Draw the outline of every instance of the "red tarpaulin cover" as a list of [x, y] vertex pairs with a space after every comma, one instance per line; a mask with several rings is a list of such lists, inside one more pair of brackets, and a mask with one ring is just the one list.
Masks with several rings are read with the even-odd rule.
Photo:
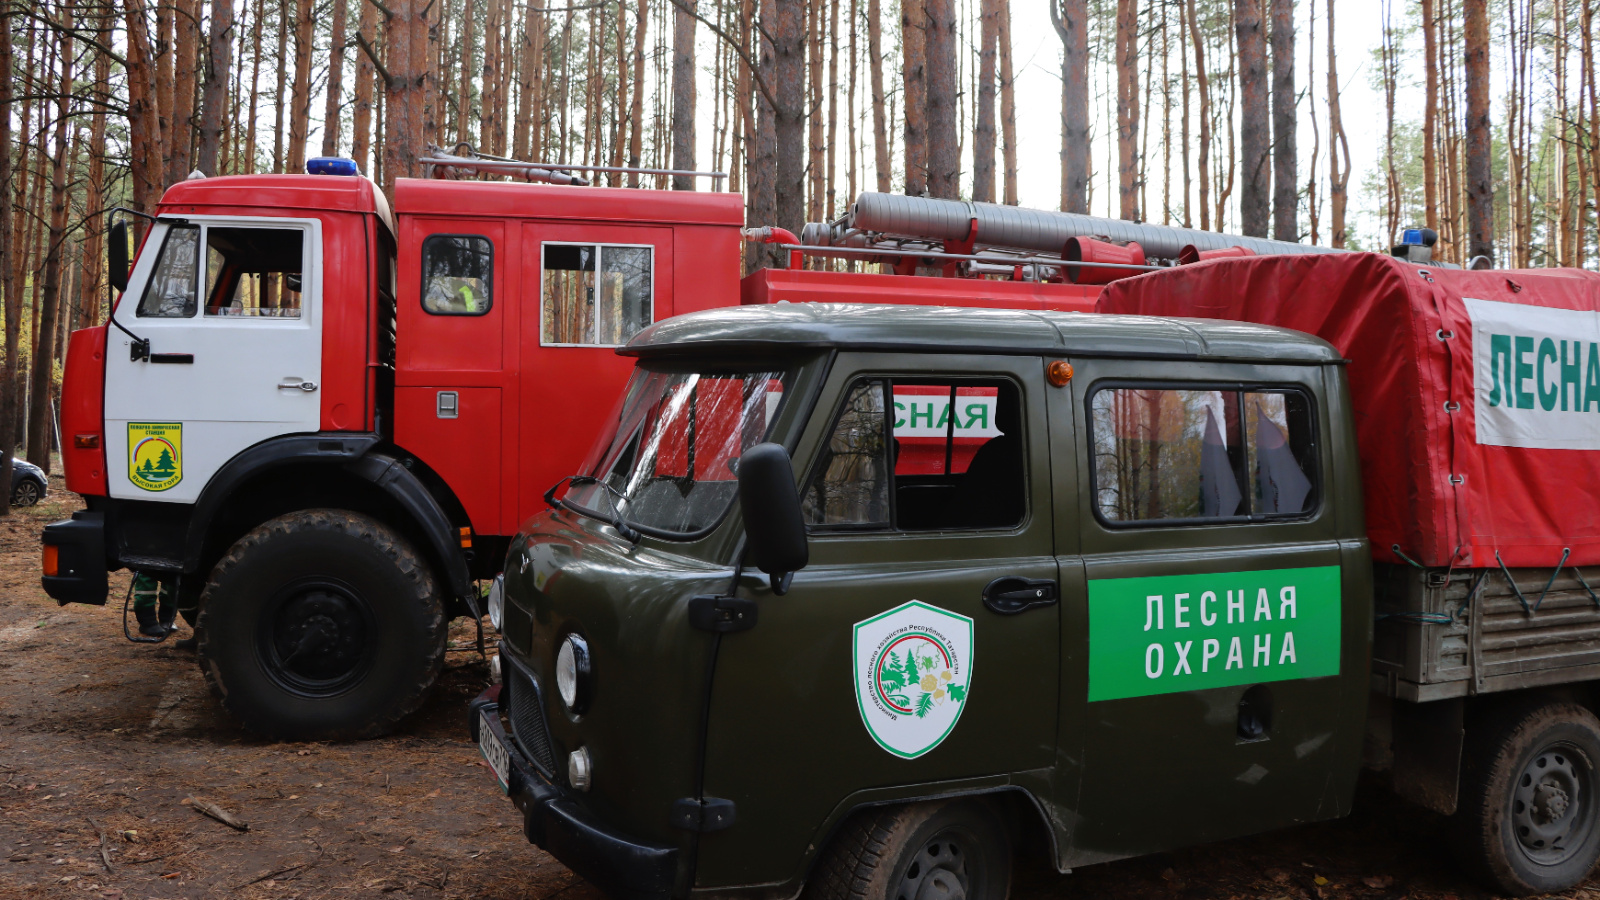
[[1224, 319], [1282, 326], [1317, 335], [1335, 346], [1347, 360], [1362, 471], [1368, 532], [1376, 560], [1404, 562], [1393, 548], [1427, 566], [1495, 566], [1497, 551], [1507, 566], [1554, 567], [1570, 547], [1569, 565], [1600, 565], [1600, 275], [1573, 269], [1465, 271], [1430, 267], [1372, 253], [1221, 259], [1120, 281], [1108, 286], [1097, 306], [1099, 312]]

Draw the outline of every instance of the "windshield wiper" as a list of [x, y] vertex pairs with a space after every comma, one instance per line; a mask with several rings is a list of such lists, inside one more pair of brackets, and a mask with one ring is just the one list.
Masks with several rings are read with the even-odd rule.
[[[655, 532], [635, 525], [622, 516], [615, 499], [627, 500], [626, 496], [604, 480], [588, 475], [565, 476], [549, 489], [543, 497], [552, 508], [564, 508], [574, 512], [610, 524], [625, 539], [635, 544], [642, 538], [642, 530]], [[554, 495], [564, 484], [571, 487], [598, 485], [605, 489], [613, 511], [610, 515], [581, 505], [562, 497], [558, 500]]]

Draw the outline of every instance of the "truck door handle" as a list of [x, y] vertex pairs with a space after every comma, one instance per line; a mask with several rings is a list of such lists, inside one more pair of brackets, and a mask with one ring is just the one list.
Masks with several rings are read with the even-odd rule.
[[281, 380], [277, 386], [279, 390], [299, 390], [306, 393], [310, 393], [317, 390], [318, 386], [315, 382], [307, 381], [297, 378], [286, 378]]
[[1030, 579], [1014, 576], [1005, 576], [992, 581], [983, 589], [983, 604], [993, 612], [1003, 615], [1014, 615], [1036, 607], [1052, 605], [1058, 601], [1058, 589], [1055, 581]]

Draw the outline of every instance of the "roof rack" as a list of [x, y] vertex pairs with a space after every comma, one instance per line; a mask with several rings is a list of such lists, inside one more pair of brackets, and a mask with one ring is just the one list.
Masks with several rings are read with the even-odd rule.
[[430, 144], [427, 155], [417, 161], [426, 167], [424, 176], [436, 178], [448, 177], [440, 170], [455, 170], [471, 176], [483, 172], [508, 175], [531, 181], [578, 186], [589, 185], [588, 180], [571, 172], [596, 172], [712, 178], [712, 190], [720, 190], [728, 177], [727, 173], [655, 168], [598, 166], [563, 163], [528, 162], [482, 153], [463, 143], [455, 146], [453, 153]]

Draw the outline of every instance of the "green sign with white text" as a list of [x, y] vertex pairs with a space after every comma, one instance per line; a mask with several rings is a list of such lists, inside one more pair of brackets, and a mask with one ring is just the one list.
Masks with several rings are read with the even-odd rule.
[[1340, 567], [1320, 567], [1223, 573], [1090, 580], [1089, 585], [1089, 701], [1099, 701], [1339, 674], [1341, 621]]

